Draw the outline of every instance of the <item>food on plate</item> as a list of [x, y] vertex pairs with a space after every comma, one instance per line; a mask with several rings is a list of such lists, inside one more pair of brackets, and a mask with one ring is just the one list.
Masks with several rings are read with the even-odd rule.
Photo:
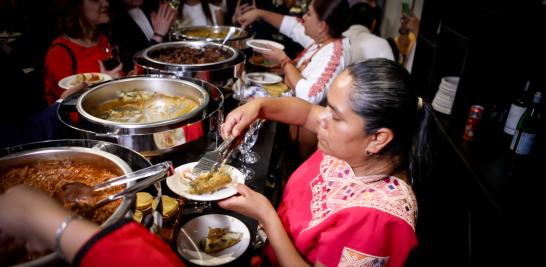
[[268, 68], [274, 68], [280, 66], [279, 63], [274, 62], [270, 60], [266, 59], [261, 55], [255, 55], [249, 59], [249, 62], [254, 65], [263, 67]]
[[201, 248], [208, 254], [218, 252], [230, 247], [231, 247], [241, 241], [242, 233], [234, 232], [230, 232], [228, 228], [213, 228], [209, 227], [209, 229], [207, 237], [203, 239], [199, 242]]
[[228, 52], [216, 47], [208, 46], [201, 48], [197, 48], [186, 46], [179, 47], [172, 47], [164, 48], [154, 51], [150, 55], [150, 57], [156, 60], [163, 62], [174, 64], [201, 64], [214, 63], [222, 61], [229, 57], [227, 54]]
[[200, 174], [197, 178], [192, 180], [189, 185], [189, 194], [201, 194], [210, 193], [214, 192], [232, 182], [232, 178], [225, 170], [221, 169], [212, 173]]
[[198, 101], [185, 96], [171, 96], [153, 91], [141, 90], [135, 90], [126, 90], [122, 91], [118, 98], [99, 105], [95, 109], [89, 110], [89, 113], [94, 116], [105, 120], [126, 123], [145, 123], [154, 122], [171, 119], [181, 116], [190, 112], [198, 107]]
[[262, 86], [271, 96], [278, 97], [280, 96], [289, 89], [287, 85], [283, 83], [276, 83], [278, 84], [266, 85], [262, 85]]
[[75, 78], [68, 84], [72, 87], [76, 86], [82, 83], [83, 82], [85, 82], [89, 84], [94, 84], [100, 82], [104, 80], [104, 78], [101, 74], [97, 73], [87, 73], [83, 74], [76, 74]]
[[[87, 162], [76, 160], [44, 160], [14, 168], [0, 174], [0, 194], [12, 187], [19, 184], [25, 184], [43, 191], [53, 197], [59, 192], [64, 184], [72, 182], [81, 182], [88, 185], [94, 185], [111, 179], [120, 175], [106, 168]], [[30, 253], [26, 250], [25, 246], [12, 239], [8, 240], [0, 241], [0, 256], [5, 256], [6, 261], [6, 265], [10, 266], [16, 263], [20, 263], [32, 260], [45, 254]], [[72, 210], [83, 215], [94, 222], [100, 224], [107, 220], [121, 203], [121, 199], [115, 201], [95, 210], [91, 215], [84, 212], [86, 207], [76, 206], [70, 206]], [[100, 191], [93, 195], [93, 203], [119, 191], [124, 187], [120, 185]], [[1, 266], [4, 262], [0, 260]]]

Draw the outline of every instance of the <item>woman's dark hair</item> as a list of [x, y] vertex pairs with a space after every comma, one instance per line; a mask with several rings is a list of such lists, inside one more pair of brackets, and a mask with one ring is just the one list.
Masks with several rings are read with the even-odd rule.
[[329, 33], [332, 37], [336, 38], [340, 38], [343, 32], [347, 29], [346, 24], [346, 18], [349, 13], [350, 9], [348, 2], [345, 0], [313, 0], [312, 5], [318, 16], [321, 21], [325, 21], [329, 28]]
[[402, 167], [407, 167], [410, 171], [412, 177], [427, 173], [429, 143], [428, 141], [429, 123], [432, 112], [431, 106], [424, 102], [419, 108], [417, 92], [410, 85], [409, 73], [398, 63], [387, 59], [377, 58], [351, 65], [347, 68], [352, 80], [352, 94], [350, 98], [352, 109], [365, 120], [365, 127], [364, 131], [368, 134], [374, 134], [379, 128], [388, 128], [393, 132], [394, 136], [391, 142], [380, 152], [378, 156], [400, 156]]
[[371, 27], [372, 27], [375, 20], [375, 15], [373, 7], [369, 3], [360, 2], [351, 6], [349, 16], [347, 20], [347, 28], [353, 25], [362, 25], [366, 27], [371, 31]]
[[[86, 31], [86, 29], [91, 29], [92, 27], [86, 19], [82, 19], [82, 14], [83, 0], [56, 0], [55, 3], [58, 21], [57, 22], [57, 29], [59, 34], [64, 34], [72, 38], [77, 39], [83, 38]], [[97, 27], [97, 31], [103, 32], [103, 33], [108, 35], [108, 29], [106, 25], [99, 27]]]

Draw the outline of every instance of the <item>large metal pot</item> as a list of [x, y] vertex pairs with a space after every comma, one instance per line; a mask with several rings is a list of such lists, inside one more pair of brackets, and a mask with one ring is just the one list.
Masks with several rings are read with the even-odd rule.
[[235, 32], [234, 33], [225, 44], [236, 49], [243, 50], [247, 48], [246, 41], [253, 38], [253, 34], [243, 29], [238, 27], [228, 26], [205, 26], [197, 26], [183, 27], [175, 31], [172, 35], [173, 38], [177, 40], [204, 41], [211, 42], [220, 43], [224, 41], [225, 37], [230, 30]]
[[[140, 74], [156, 74], [173, 75], [177, 77], [186, 77], [195, 78], [209, 82], [219, 87], [223, 87], [233, 81], [233, 78], [241, 78], [244, 69], [245, 55], [238, 50], [226, 45], [224, 46], [216, 43], [201, 41], [180, 41], [178, 42], [167, 42], [154, 45], [138, 53], [134, 57], [134, 61]], [[164, 49], [179, 48], [182, 47], [189, 47], [197, 49], [203, 49], [206, 47], [214, 47], [219, 49], [224, 52], [226, 56], [224, 60], [217, 62], [201, 64], [175, 64], [157, 60], [155, 56]]]
[[[76, 159], [84, 162], [88, 162], [100, 167], [104, 167], [119, 175], [144, 168], [151, 165], [149, 161], [141, 155], [136, 152], [124, 147], [114, 144], [106, 142], [90, 140], [58, 140], [33, 143], [7, 148], [0, 150], [0, 174], [12, 168], [18, 167], [34, 163], [41, 160], [53, 160]], [[124, 197], [120, 205], [110, 217], [101, 225], [104, 227], [113, 223], [124, 217], [134, 203], [135, 195], [129, 195]], [[19, 267], [54, 265], [60, 262], [56, 253], [51, 253], [37, 259], [17, 265]], [[130, 182], [128, 185], [134, 184], [134, 182]]]
[[[152, 133], [166, 129], [170, 129], [182, 123], [183, 124], [192, 119], [202, 119], [205, 107], [209, 104], [209, 94], [205, 89], [194, 83], [185, 80], [155, 77], [127, 77], [98, 85], [82, 94], [78, 99], [76, 103], [76, 109], [81, 116], [91, 124], [104, 127], [106, 132], [114, 132], [124, 134], [129, 134]], [[102, 119], [92, 115], [91, 111], [104, 104], [110, 101], [118, 99], [122, 92], [136, 89], [146, 91], [150, 91], [166, 95], [184, 97], [191, 99], [198, 103], [198, 107], [187, 113], [177, 117], [158, 121], [137, 123], [128, 123], [113, 121]]]
[[[74, 95], [64, 100], [58, 108], [58, 117], [63, 123], [79, 132], [84, 139], [103, 140], [118, 144], [137, 151], [146, 156], [157, 156], [182, 149], [192, 143], [203, 141], [205, 146], [209, 139], [209, 134], [217, 135], [218, 126], [223, 120], [223, 108], [224, 100], [223, 95], [219, 89], [210, 83], [190, 78], [165, 77], [160, 75], [156, 77], [146, 76], [138, 76], [110, 81], [92, 88], [80, 96]], [[139, 81], [139, 89], [149, 89], [153, 90], [167, 85], [172, 81], [194, 84], [205, 91], [209, 99], [207, 104], [200, 113], [183, 120], [175, 119], [162, 122], [158, 124], [153, 123], [136, 125], [119, 123], [111, 123], [105, 124], [98, 121], [86, 119], [77, 107], [78, 103], [85, 107], [86, 97], [93, 94], [97, 87], [115, 90], [115, 86], [126, 80]], [[158, 81], [166, 83], [158, 86]]]

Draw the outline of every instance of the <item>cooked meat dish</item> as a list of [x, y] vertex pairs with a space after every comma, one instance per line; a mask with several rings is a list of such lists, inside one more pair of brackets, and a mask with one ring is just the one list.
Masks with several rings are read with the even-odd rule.
[[221, 50], [220, 48], [208, 46], [203, 48], [196, 48], [185, 46], [177, 47], [163, 48], [157, 51], [154, 51], [150, 56], [154, 59], [163, 62], [174, 64], [203, 64], [219, 62], [224, 60], [228, 58], [227, 52]]
[[122, 91], [118, 99], [112, 100], [100, 105], [95, 109], [89, 111], [93, 116], [110, 121], [129, 123], [143, 123], [156, 122], [175, 118], [188, 113], [195, 109], [198, 105], [197, 101], [184, 96], [170, 96], [152, 91], [140, 90]]
[[[20, 184], [25, 184], [46, 192], [54, 198], [63, 185], [70, 182], [80, 182], [90, 185], [94, 185], [118, 176], [118, 175], [105, 168], [93, 166], [92, 164], [73, 160], [49, 160], [45, 161], [40, 161], [34, 164], [11, 169], [4, 173], [0, 174], [0, 193], [4, 192], [11, 187]], [[32, 254], [27, 252], [24, 245], [19, 244], [13, 240], [9, 240], [0, 244], [0, 266], [11, 265], [28, 261], [44, 255], [35, 253]], [[100, 224], [107, 220], [119, 205], [121, 200], [118, 200], [99, 208], [92, 213], [89, 218], [94, 222]], [[124, 186], [118, 186], [99, 192], [94, 198], [101, 199], [122, 189]], [[81, 212], [80, 208], [76, 207], [76, 212]]]
[[192, 194], [199, 194], [212, 193], [230, 183], [231, 183], [232, 179], [228, 173], [223, 170], [219, 170], [212, 173], [208, 173], [198, 176], [198, 178], [192, 181], [189, 186], [189, 192]]

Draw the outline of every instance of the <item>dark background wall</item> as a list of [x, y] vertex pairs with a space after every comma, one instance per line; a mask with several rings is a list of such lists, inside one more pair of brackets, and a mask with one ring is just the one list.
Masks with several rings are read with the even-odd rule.
[[[532, 80], [531, 90], [539, 90], [546, 94], [546, 47], [543, 41], [546, 23], [546, 4], [541, 1], [485, 1], [455, 0], [443, 1], [425, 0], [412, 74], [414, 84], [419, 88], [420, 94], [431, 102], [443, 76], [461, 76], [451, 115], [436, 113], [437, 128], [433, 174], [431, 178], [418, 180], [415, 185], [420, 207], [417, 230], [421, 245], [409, 262], [409, 266], [534, 266], [543, 260], [536, 256], [544, 253], [531, 242], [541, 244], [540, 236], [544, 233], [540, 218], [544, 203], [542, 186], [545, 175], [542, 167], [546, 162], [546, 133], [543, 121], [532, 155], [528, 157], [515, 157], [508, 148], [511, 137], [503, 133], [502, 129], [511, 100], [524, 87], [526, 80]], [[478, 104], [485, 107], [485, 114], [480, 125], [480, 135], [472, 142], [461, 140], [470, 105]]]

